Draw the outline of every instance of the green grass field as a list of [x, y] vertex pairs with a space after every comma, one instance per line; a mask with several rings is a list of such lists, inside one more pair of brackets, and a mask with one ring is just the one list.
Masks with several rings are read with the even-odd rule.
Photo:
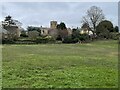
[[3, 87], [6, 88], [113, 88], [118, 87], [118, 46], [117, 41], [110, 40], [108, 41], [96, 41], [91, 43], [85, 44], [48, 44], [28, 45], [3, 45], [2, 48], [2, 55], [3, 55], [2, 60], [3, 66], [2, 64], [3, 69], [2, 74], [3, 74], [2, 79]]

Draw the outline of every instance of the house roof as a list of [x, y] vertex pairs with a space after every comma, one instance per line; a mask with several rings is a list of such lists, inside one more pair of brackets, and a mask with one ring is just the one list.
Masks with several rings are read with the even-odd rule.
[[89, 28], [89, 25], [86, 23], [84, 23], [81, 28]]

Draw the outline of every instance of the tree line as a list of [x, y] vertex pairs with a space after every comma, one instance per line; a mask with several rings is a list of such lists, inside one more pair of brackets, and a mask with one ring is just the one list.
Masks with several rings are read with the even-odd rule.
[[[59, 34], [55, 40], [53, 38], [53, 36], [51, 40], [50, 38], [52, 37], [42, 37], [41, 34], [40, 28], [31, 26], [28, 26], [27, 31], [34, 31], [34, 30], [38, 31], [40, 35], [39, 34], [40, 38], [36, 40], [38, 41], [43, 40], [43, 41], [46, 40], [49, 42], [49, 40], [56, 41], [57, 40], [59, 41], [60, 40], [64, 43], [70, 43], [85, 42], [91, 41], [97, 39], [115, 39], [115, 40], [119, 39], [120, 34], [119, 31], [119, 27], [117, 26], [114, 27], [111, 21], [107, 20], [106, 19], [106, 18], [101, 8], [96, 6], [93, 6], [91, 7], [87, 10], [86, 15], [82, 17], [82, 22], [81, 20], [82, 25], [81, 28], [87, 28], [88, 32], [92, 32], [94, 34], [90, 35], [85, 33], [84, 34], [80, 34], [80, 29], [78, 28], [74, 28], [73, 27], [71, 36], [67, 36], [65, 31], [67, 30], [66, 24], [63, 22], [61, 22], [61, 23], [57, 25], [57, 29], [59, 32]], [[11, 23], [15, 24], [15, 22], [13, 22], [13, 20], [8, 20], [10, 19], [9, 17], [4, 20], [6, 21], [11, 21], [10, 23], [13, 24]], [[21, 36], [23, 37], [27, 37], [27, 36], [24, 32], [23, 30]]]

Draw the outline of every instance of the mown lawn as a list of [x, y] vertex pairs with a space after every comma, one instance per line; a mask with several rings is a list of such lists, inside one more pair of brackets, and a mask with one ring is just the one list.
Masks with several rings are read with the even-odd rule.
[[28, 45], [3, 45], [2, 48], [2, 68], [3, 66], [2, 72], [3, 76], [2, 77], [2, 86], [5, 88], [113, 88], [118, 87], [118, 46], [117, 41], [110, 40], [108, 41], [96, 41], [91, 43], [85, 44], [48, 44]]

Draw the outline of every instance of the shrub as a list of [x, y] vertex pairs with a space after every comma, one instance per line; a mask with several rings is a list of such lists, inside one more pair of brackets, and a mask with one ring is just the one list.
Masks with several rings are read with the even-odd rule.
[[48, 42], [47, 39], [41, 37], [37, 37], [35, 42], [38, 43], [47, 43]]
[[63, 43], [75, 43], [79, 42], [79, 38], [72, 38], [71, 36], [67, 36], [69, 37], [64, 38]]
[[110, 34], [109, 38], [111, 39], [118, 40], [120, 36], [120, 33], [113, 33], [115, 32], [111, 33]]
[[63, 39], [65, 40], [61, 41], [64, 43], [73, 43], [73, 40], [71, 36], [69, 36]]
[[88, 41], [89, 39], [89, 35], [87, 34], [80, 34], [79, 40], [82, 42]]
[[29, 36], [25, 34], [21, 34], [20, 37], [27, 37]]
[[118, 41], [120, 38], [120, 33], [119, 32], [116, 36]]
[[5, 39], [7, 40], [2, 40], [2, 44], [15, 44], [15, 41], [11, 40], [9, 40]]
[[79, 42], [79, 38], [74, 38], [73, 41], [73, 43], [75, 43]]
[[46, 36], [45, 39], [47, 39], [48, 43], [55, 43], [55, 41], [56, 41], [54, 37], [50, 36]]
[[38, 43], [54, 43], [55, 41], [55, 39], [54, 38], [50, 36], [45, 36], [47, 37], [37, 37], [35, 42]]
[[74, 38], [71, 36], [67, 36], [69, 37], [64, 38], [63, 43], [76, 43], [80, 41], [83, 42], [89, 42], [90, 40], [90, 38], [88, 34], [80, 34], [79, 37]]

